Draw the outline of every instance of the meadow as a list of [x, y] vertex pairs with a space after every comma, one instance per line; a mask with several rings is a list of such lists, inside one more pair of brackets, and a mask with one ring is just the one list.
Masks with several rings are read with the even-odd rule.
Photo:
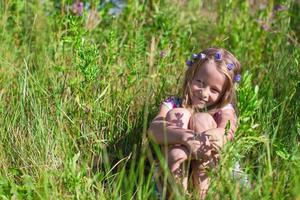
[[[96, 1], [84, 2], [82, 11], [74, 8], [71, 0], [54, 1], [46, 0], [0, 0], [0, 7], [0, 199], [157, 199], [152, 177], [154, 172], [153, 157], [159, 157], [156, 146], [147, 140], [147, 131], [149, 124], [158, 111], [160, 103], [168, 96], [180, 94], [185, 68], [185, 60], [193, 53], [197, 53], [202, 49], [213, 46], [223, 47], [233, 52], [240, 61], [243, 69], [242, 78], [238, 88], [239, 127], [233, 142], [224, 147], [219, 167], [211, 173], [212, 183], [206, 199], [300, 199], [300, 42], [300, 2], [296, 0], [247, 1], [243, 0], [210, 1], [192, 0], [128, 0], [122, 12], [114, 16], [109, 11], [115, 6], [107, 0], [106, 4]], [[247, 176], [247, 183], [241, 178], [233, 178], [230, 172], [237, 160]], [[175, 199], [191, 199], [190, 195], [182, 192], [174, 186]]]

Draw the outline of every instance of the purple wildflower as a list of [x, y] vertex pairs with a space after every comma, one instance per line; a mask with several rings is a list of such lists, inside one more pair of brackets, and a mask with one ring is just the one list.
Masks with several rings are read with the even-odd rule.
[[264, 29], [265, 31], [269, 31], [270, 30], [270, 26], [266, 23], [264, 23], [261, 25], [262, 29]]
[[166, 52], [165, 51], [161, 51], [159, 55], [161, 56], [159, 57], [163, 57], [162, 58], [166, 56]]
[[84, 6], [83, 2], [79, 1], [77, 1], [73, 3], [72, 6], [72, 12], [77, 15], [82, 15], [83, 13]]
[[274, 5], [273, 11], [283, 11], [287, 9], [286, 6], [280, 5], [276, 5], [275, 7]]

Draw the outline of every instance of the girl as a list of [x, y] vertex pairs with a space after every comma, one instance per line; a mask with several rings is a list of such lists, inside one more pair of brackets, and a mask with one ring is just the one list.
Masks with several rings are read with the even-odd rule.
[[174, 177], [176, 181], [182, 184], [183, 188], [187, 190], [188, 177], [187, 173], [183, 168], [187, 160], [191, 165], [191, 174], [193, 185], [199, 191], [200, 199], [204, 198], [209, 185], [209, 181], [206, 169], [211, 167], [217, 164], [219, 150], [225, 144], [227, 140], [232, 140], [236, 126], [236, 103], [235, 84], [240, 81], [240, 73], [241, 67], [239, 62], [231, 53], [224, 49], [220, 48], [209, 48], [198, 54], [193, 54], [193, 61], [187, 61], [188, 68], [185, 75], [182, 97], [171, 97], [162, 103], [159, 113], [150, 124], [149, 135], [153, 141], [162, 146], [165, 151], [165, 156], [171, 173]]

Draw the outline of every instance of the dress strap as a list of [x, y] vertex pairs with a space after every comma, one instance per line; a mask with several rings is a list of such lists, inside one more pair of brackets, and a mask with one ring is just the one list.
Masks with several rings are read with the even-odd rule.
[[162, 104], [168, 107], [169, 109], [178, 108], [182, 107], [182, 99], [178, 97], [170, 96], [172, 97], [168, 97]]

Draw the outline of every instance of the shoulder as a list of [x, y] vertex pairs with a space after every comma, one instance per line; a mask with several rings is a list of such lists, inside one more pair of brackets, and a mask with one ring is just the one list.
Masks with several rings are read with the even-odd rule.
[[226, 105], [221, 108], [222, 113], [226, 114], [226, 115], [231, 117], [229, 118], [234, 118], [236, 119], [237, 117], [236, 112], [232, 104], [231, 105], [230, 103]]
[[229, 120], [231, 123], [236, 125], [237, 119], [236, 113], [234, 107], [230, 104], [228, 104], [221, 108], [220, 107], [220, 112], [217, 112], [214, 116], [214, 117], [218, 123], [219, 126], [225, 128], [226, 125]]
[[230, 110], [235, 112], [235, 110], [232, 104], [230, 103], [228, 104], [227, 104], [221, 108], [222, 111], [226, 110]]

